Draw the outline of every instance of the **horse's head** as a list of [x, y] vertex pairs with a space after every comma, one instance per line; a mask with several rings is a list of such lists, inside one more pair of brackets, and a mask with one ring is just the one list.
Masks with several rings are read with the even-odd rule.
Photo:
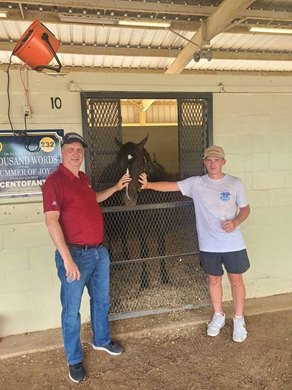
[[128, 172], [132, 179], [132, 180], [127, 187], [125, 192], [124, 201], [125, 205], [130, 206], [137, 204], [138, 193], [140, 189], [140, 184], [138, 180], [139, 177], [142, 172], [149, 172], [151, 169], [150, 157], [144, 146], [147, 141], [148, 137], [147, 135], [142, 141], [138, 143], [128, 142], [123, 144], [115, 138], [116, 143], [119, 148], [117, 155], [117, 162], [119, 166], [123, 172]]

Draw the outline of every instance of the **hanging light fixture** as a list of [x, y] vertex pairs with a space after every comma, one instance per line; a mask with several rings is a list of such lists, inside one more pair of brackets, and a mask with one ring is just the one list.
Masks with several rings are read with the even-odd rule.
[[292, 34], [292, 29], [283, 28], [263, 27], [252, 27], [248, 30], [251, 32], [265, 33], [280, 34]]
[[170, 23], [166, 22], [161, 22], [147, 21], [125, 20], [119, 20], [118, 23], [120, 25], [128, 26], [145, 27], [156, 27], [165, 28], [170, 27]]

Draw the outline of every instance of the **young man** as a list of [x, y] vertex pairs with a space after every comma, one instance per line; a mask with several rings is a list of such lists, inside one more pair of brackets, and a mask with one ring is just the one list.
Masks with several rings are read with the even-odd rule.
[[148, 182], [145, 172], [140, 177], [141, 188], [159, 191], [181, 191], [183, 195], [189, 196], [193, 199], [196, 217], [196, 223], [198, 235], [200, 252], [200, 262], [203, 269], [208, 275], [208, 283], [211, 302], [214, 310], [214, 314], [211, 321], [208, 325], [207, 332], [208, 336], [217, 336], [225, 323], [225, 315], [222, 308], [222, 285], [223, 265], [226, 270], [230, 282], [235, 311], [233, 321], [233, 341], [242, 342], [246, 339], [247, 335], [243, 313], [245, 298], [245, 288], [242, 275], [250, 266], [244, 242], [239, 225], [248, 217], [250, 210], [242, 183], [238, 178], [226, 174], [221, 171], [226, 162], [224, 150], [220, 146], [212, 145], [204, 151], [204, 164], [207, 171], [207, 175], [192, 177], [176, 182]]
[[62, 331], [67, 362], [69, 367], [69, 376], [72, 381], [77, 383], [85, 379], [85, 373], [82, 362], [83, 356], [80, 338], [80, 307], [83, 290], [86, 285], [90, 297], [91, 325], [93, 336], [92, 347], [97, 350], [101, 350], [113, 355], [120, 355], [124, 350], [118, 343], [111, 340], [108, 315], [109, 309], [109, 258], [107, 249], [103, 245], [103, 221], [101, 209], [98, 203], [106, 199], [116, 192], [124, 188], [131, 180], [129, 175], [125, 175], [112, 187], [100, 192], [95, 193], [89, 184], [87, 176], [80, 169], [84, 156], [84, 149], [87, 145], [78, 133], [67, 133], [63, 138], [61, 145], [62, 162], [57, 169], [47, 179], [43, 187], [43, 201], [45, 216], [45, 222], [51, 237], [56, 247], [55, 259], [61, 286], [62, 320]]

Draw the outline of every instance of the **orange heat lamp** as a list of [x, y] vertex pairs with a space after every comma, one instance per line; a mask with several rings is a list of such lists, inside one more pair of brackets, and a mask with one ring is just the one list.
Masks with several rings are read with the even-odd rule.
[[[39, 71], [46, 69], [52, 70], [58, 72], [61, 70], [61, 64], [56, 54], [59, 48], [60, 44], [53, 33], [44, 26], [39, 20], [35, 20], [23, 34], [17, 43], [12, 53], [34, 70]], [[58, 65], [57, 67], [48, 65], [54, 57]]]

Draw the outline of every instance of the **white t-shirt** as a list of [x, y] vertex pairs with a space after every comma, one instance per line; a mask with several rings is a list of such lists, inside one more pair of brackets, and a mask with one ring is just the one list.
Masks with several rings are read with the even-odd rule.
[[248, 203], [243, 185], [239, 178], [227, 175], [222, 178], [217, 180], [211, 179], [208, 175], [191, 177], [177, 182], [179, 188], [183, 195], [192, 197], [194, 204], [197, 230], [200, 250], [208, 252], [230, 252], [245, 249], [245, 244], [239, 226], [232, 232], [228, 233], [222, 230], [221, 224], [225, 220], [233, 220], [237, 214], [239, 208], [246, 207]]

